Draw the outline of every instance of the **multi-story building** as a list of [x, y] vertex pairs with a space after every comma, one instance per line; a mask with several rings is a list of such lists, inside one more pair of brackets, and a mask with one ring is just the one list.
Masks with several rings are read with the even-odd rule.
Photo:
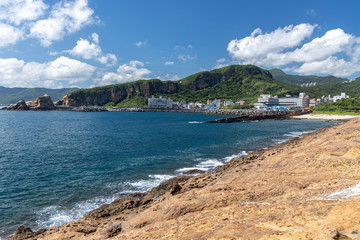
[[173, 106], [173, 102], [170, 98], [166, 99], [161, 96], [159, 98], [155, 98], [153, 95], [151, 98], [148, 98], [148, 107], [151, 108], [172, 108]]
[[341, 95], [334, 96], [333, 98], [333, 102], [336, 102], [338, 100], [349, 98], [348, 94], [347, 96], [345, 92], [342, 92]]
[[277, 96], [273, 97], [272, 95], [260, 95], [260, 98], [258, 98], [258, 102], [254, 104], [255, 108], [260, 109], [264, 109], [273, 108], [277, 106], [279, 107], [294, 108], [305, 108], [309, 107], [310, 99], [310, 97], [304, 93], [300, 93], [298, 97], [293, 97], [290, 95], [288, 95], [284, 98], [278, 98]]
[[310, 101], [310, 97], [304, 93], [300, 93], [299, 96], [300, 97], [293, 97], [288, 95], [284, 98], [279, 98], [279, 105], [284, 106], [292, 107], [297, 108], [308, 108], [309, 106]]

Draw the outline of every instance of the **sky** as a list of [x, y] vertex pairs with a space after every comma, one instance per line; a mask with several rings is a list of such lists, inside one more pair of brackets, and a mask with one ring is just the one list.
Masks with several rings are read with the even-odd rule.
[[40, 87], [53, 88], [76, 87], [86, 88], [127, 82], [142, 79], [177, 80], [196, 73], [236, 64], [252, 64], [265, 69], [279, 68], [289, 74], [306, 75], [332, 75], [350, 79], [360, 77], [360, 16], [358, 12], [360, 8], [360, 1], [356, 0], [335, 1], [331, 0], [304, 0], [300, 1], [280, 0], [172, 0], [0, 0], [0, 86], [11, 87]]

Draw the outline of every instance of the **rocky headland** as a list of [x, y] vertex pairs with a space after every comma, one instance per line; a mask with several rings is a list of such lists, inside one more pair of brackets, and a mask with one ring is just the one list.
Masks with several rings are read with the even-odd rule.
[[196, 176], [180, 176], [164, 182], [147, 193], [132, 194], [118, 199], [91, 212], [79, 220], [36, 232], [24, 227], [19, 228], [16, 235], [10, 239], [54, 239], [265, 239], [360, 239], [360, 118], [355, 118], [346, 122], [292, 139], [284, 143], [270, 147], [233, 160], [209, 173], [201, 173]]

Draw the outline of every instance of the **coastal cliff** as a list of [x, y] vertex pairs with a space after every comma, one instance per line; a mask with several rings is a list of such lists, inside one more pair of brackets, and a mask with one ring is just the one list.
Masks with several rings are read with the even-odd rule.
[[236, 158], [210, 173], [205, 173], [195, 176], [179, 176], [161, 184], [147, 193], [139, 193], [120, 198], [108, 205], [103, 205], [77, 221], [35, 232], [23, 227], [18, 229], [18, 234], [11, 239], [183, 239], [323, 239], [360, 239], [360, 187], [358, 186], [360, 178], [360, 118], [354, 118], [348, 122], [319, 130], [266, 149], [259, 150], [241, 158]]

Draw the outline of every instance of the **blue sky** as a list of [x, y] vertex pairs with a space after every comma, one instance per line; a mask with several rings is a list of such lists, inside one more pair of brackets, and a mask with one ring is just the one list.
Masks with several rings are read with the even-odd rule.
[[0, 0], [0, 86], [13, 87], [41, 87], [56, 88], [76, 86], [81, 87], [89, 87], [120, 83], [141, 79], [158, 78], [165, 80], [177, 80], [200, 71], [209, 70], [233, 64], [253, 64], [266, 69], [279, 68], [288, 73], [303, 75], [332, 75], [350, 78], [360, 77], [360, 27], [358, 29], [360, 2], [355, 0], [349, 1], [294, 1], [196, 0], [169, 1], [161, 0], [152, 1], [86, 0]]

